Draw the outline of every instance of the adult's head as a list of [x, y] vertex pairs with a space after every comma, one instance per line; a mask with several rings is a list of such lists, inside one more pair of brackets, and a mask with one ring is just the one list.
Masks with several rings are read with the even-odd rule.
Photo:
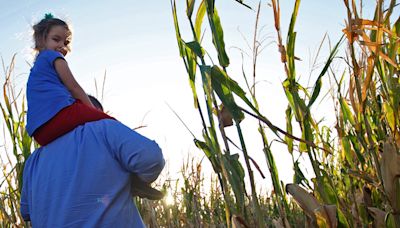
[[88, 95], [89, 98], [92, 104], [98, 109], [102, 111], [104, 111], [103, 107], [99, 100], [93, 96], [92, 95]]

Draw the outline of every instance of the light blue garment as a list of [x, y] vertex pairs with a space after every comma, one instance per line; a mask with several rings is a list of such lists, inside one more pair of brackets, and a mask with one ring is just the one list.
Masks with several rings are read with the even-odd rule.
[[145, 227], [130, 194], [130, 173], [136, 173], [143, 181], [150, 182], [155, 180], [163, 169], [165, 162], [161, 150], [157, 143], [139, 134], [117, 121], [108, 119], [104, 119], [79, 126], [72, 131], [55, 140], [49, 144], [34, 151], [26, 162], [23, 175], [23, 186], [21, 196], [21, 214], [25, 220], [31, 220], [33, 227], [47, 228], [56, 227]]
[[70, 105], [76, 101], [60, 79], [54, 67], [54, 61], [59, 58], [65, 59], [62, 54], [53, 50], [44, 50], [39, 53], [31, 70], [27, 84], [27, 92], [26, 90], [28, 104], [27, 117], [27, 123], [26, 130], [31, 137], [35, 130], [52, 118], [62, 109]]

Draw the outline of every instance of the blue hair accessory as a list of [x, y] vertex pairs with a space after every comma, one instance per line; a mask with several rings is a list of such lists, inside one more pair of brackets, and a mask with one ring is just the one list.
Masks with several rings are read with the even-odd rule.
[[55, 17], [50, 13], [46, 13], [44, 19], [52, 19]]

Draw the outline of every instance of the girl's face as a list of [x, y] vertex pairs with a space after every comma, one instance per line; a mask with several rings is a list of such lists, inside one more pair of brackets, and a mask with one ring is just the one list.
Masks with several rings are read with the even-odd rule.
[[45, 39], [44, 43], [44, 47], [45, 49], [54, 50], [62, 53], [65, 57], [68, 52], [68, 48], [67, 47], [70, 41], [69, 42], [69, 37], [70, 33], [65, 27], [60, 25], [56, 25], [51, 28]]

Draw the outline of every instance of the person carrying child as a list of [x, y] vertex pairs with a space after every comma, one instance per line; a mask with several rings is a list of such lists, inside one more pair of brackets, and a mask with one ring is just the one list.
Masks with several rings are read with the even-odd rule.
[[75, 79], [64, 57], [70, 51], [71, 31], [68, 26], [64, 21], [54, 17], [50, 14], [46, 14], [44, 18], [40, 22], [33, 26], [34, 34], [35, 50], [38, 52], [27, 83], [27, 99], [28, 103], [27, 120], [26, 128], [29, 135], [31, 136], [42, 146], [46, 145], [59, 137], [72, 130], [76, 127], [85, 123], [102, 119], [114, 119], [114, 118], [95, 108], [82, 88]]
[[[27, 83], [27, 98], [28, 102], [27, 121], [26, 127], [28, 134], [34, 138], [41, 146], [45, 146], [56, 139], [71, 131], [77, 127], [86, 123], [103, 119], [116, 119], [104, 113], [100, 103], [93, 97], [88, 96], [75, 79], [64, 58], [70, 50], [71, 32], [66, 22], [54, 17], [50, 14], [46, 14], [44, 18], [40, 22], [33, 26], [35, 44], [34, 49], [38, 52]], [[155, 200], [161, 199], [163, 195], [161, 192], [151, 188], [149, 184], [142, 181], [134, 174], [131, 175], [132, 189], [132, 195]]]

